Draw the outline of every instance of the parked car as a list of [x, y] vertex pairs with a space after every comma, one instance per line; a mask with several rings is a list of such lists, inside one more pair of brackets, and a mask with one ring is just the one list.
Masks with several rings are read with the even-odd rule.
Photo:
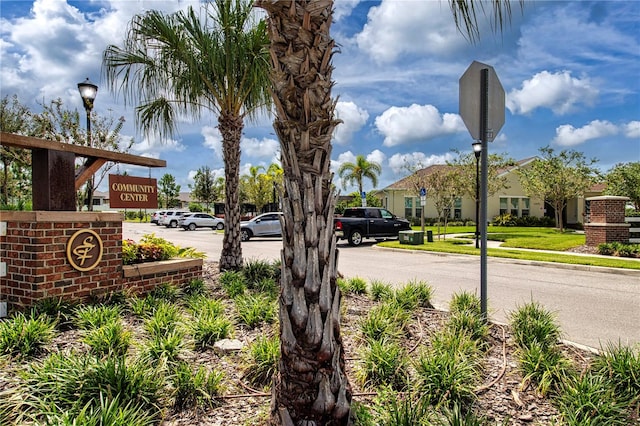
[[189, 214], [186, 214], [180, 217], [178, 221], [179, 226], [186, 230], [195, 230], [200, 227], [208, 227], [214, 229], [220, 230], [224, 229], [224, 220], [206, 213], [193, 213]]
[[361, 244], [364, 238], [374, 238], [378, 239], [391, 238], [397, 238], [400, 231], [410, 230], [411, 228], [409, 221], [403, 218], [399, 218], [384, 208], [358, 207], [346, 209], [341, 217], [335, 217], [334, 222], [335, 235], [339, 239], [347, 239], [350, 245], [357, 246]]
[[150, 223], [153, 223], [157, 225], [159, 224], [159, 221], [160, 217], [166, 212], [163, 210], [159, 210], [161, 211], [156, 211], [152, 214], [151, 218]]
[[243, 221], [240, 223], [241, 231], [241, 241], [248, 241], [253, 237], [279, 237], [282, 235], [282, 231], [280, 219], [282, 216], [282, 212], [272, 212], [266, 213], [257, 216], [248, 221]]
[[177, 210], [167, 210], [160, 218], [158, 224], [167, 227], [176, 228], [178, 225], [178, 220], [182, 215], [190, 213], [189, 211]]

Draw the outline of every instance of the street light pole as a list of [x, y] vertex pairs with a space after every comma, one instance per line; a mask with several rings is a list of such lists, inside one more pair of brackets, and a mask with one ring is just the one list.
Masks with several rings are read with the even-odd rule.
[[482, 150], [482, 141], [475, 141], [472, 145], [476, 161], [476, 168], [475, 191], [475, 220], [476, 224], [475, 237], [475, 247], [479, 249], [479, 240], [480, 236], [479, 227], [479, 209], [480, 203], [479, 196], [480, 198], [479, 189], [479, 163], [480, 157]]
[[[83, 103], [86, 113], [87, 142], [87, 146], [92, 147], [91, 124], [91, 112], [93, 108], [94, 101], [97, 95], [98, 87], [87, 78], [86, 80], [77, 84]], [[89, 212], [93, 210], [93, 184], [94, 180], [92, 176], [88, 181], [87, 199], [88, 207]]]

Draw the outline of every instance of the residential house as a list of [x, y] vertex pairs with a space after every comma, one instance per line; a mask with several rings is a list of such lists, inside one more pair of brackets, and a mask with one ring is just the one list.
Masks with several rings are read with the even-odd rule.
[[[528, 216], [543, 217], [545, 213], [545, 206], [542, 199], [536, 198], [531, 198], [526, 195], [520, 184], [516, 170], [521, 167], [525, 167], [535, 158], [528, 158], [518, 162], [513, 166], [500, 171], [498, 175], [507, 179], [507, 188], [489, 197], [487, 209], [487, 216], [489, 220], [500, 214], [509, 213], [517, 217]], [[381, 200], [383, 206], [398, 216], [409, 218], [419, 218], [422, 213], [421, 200], [413, 185], [414, 180], [410, 175], [379, 191], [377, 195]], [[475, 202], [472, 197], [466, 195], [455, 200], [453, 208], [449, 216], [451, 220], [462, 220], [469, 219], [475, 221]], [[424, 218], [434, 218], [438, 217], [433, 201], [429, 196], [429, 188], [425, 188], [427, 192]], [[452, 167], [448, 165], [433, 165], [415, 172], [422, 178], [441, 169]]]

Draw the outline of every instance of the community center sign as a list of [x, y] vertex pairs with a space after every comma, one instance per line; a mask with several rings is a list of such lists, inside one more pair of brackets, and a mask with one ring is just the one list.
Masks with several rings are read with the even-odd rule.
[[109, 203], [111, 208], [135, 209], [158, 208], [157, 193], [157, 184], [156, 179], [117, 175], [109, 175], [109, 195], [110, 199]]

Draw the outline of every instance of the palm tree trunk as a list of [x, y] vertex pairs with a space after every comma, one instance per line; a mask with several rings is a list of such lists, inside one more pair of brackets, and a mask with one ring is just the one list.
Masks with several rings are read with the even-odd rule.
[[331, 59], [335, 45], [329, 34], [333, 4], [331, 0], [278, 1], [258, 0], [257, 4], [269, 13], [270, 50], [273, 68], [271, 77], [277, 117], [273, 126], [280, 140], [284, 181], [282, 204], [284, 212], [281, 290], [279, 301], [280, 319], [281, 359], [272, 390], [271, 425], [347, 425], [351, 399], [351, 388], [345, 373], [344, 351], [340, 331], [340, 291], [336, 284], [337, 254], [333, 225], [335, 198], [331, 183], [332, 175], [330, 170], [331, 136], [339, 120], [334, 119], [335, 100], [331, 99]]
[[240, 151], [240, 141], [243, 128], [243, 120], [235, 115], [222, 113], [219, 117], [219, 130], [222, 136], [223, 154], [225, 169], [225, 229], [219, 267], [220, 271], [233, 270], [239, 270], [243, 264], [240, 234], [240, 224], [239, 185]]

